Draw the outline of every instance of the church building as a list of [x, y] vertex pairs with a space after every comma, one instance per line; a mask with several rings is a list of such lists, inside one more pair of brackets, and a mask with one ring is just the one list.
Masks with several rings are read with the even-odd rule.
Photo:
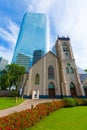
[[31, 99], [38, 98], [53, 98], [72, 97], [85, 97], [84, 90], [80, 81], [80, 80], [75, 62], [71, 45], [69, 37], [58, 37], [55, 44], [56, 55], [50, 51], [47, 53], [38, 61], [31, 67], [28, 74], [24, 76], [23, 82], [25, 82], [22, 84], [23, 92], [23, 97], [28, 98], [33, 98]]

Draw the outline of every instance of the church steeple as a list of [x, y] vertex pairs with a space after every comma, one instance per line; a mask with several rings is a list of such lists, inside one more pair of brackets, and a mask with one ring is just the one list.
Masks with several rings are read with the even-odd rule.
[[[68, 96], [73, 96], [71, 97], [78, 96], [83, 96], [84, 94], [83, 90], [82, 89], [79, 77], [76, 66], [75, 61], [73, 54], [72, 47], [71, 48], [70, 38], [68, 37], [58, 37], [57, 41], [56, 39], [56, 45], [55, 43], [56, 50], [58, 61], [58, 63], [60, 67], [60, 74], [61, 78], [60, 79], [62, 80], [60, 80], [62, 95], [65, 96], [65, 95]], [[73, 83], [73, 88], [72, 86]]]

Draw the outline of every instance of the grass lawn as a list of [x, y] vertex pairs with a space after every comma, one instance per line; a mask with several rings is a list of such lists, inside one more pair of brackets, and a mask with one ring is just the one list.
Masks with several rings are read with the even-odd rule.
[[55, 111], [57, 112], [54, 112], [42, 120], [40, 122], [36, 123], [36, 125], [30, 128], [26, 129], [27, 130], [87, 130], [87, 107], [85, 106], [83, 106], [81, 107], [65, 108], [60, 108], [62, 109]]
[[14, 97], [2, 97], [4, 98], [0, 98], [0, 110], [7, 108], [9, 108], [17, 105], [23, 102], [24, 100], [25, 99], [19, 98], [18, 99], [16, 104], [16, 98]]

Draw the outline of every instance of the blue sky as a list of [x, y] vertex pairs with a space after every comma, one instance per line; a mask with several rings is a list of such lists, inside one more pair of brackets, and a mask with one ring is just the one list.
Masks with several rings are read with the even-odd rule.
[[26, 12], [34, 12], [45, 13], [47, 14], [49, 18], [50, 28], [50, 38], [51, 48], [53, 46], [58, 35], [61, 36], [69, 36], [71, 40], [71, 44], [73, 49], [75, 60], [76, 58], [76, 64], [82, 68], [85, 69], [87, 68], [87, 27], [87, 0], [0, 0], [0, 56], [1, 56], [9, 61], [10, 64], [12, 57], [14, 49], [17, 39], [21, 24], [23, 16]]

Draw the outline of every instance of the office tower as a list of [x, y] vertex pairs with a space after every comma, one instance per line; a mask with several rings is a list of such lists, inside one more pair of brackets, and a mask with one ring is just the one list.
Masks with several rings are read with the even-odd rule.
[[1, 71], [5, 68], [8, 63], [9, 62], [5, 59], [1, 57], [0, 58], [0, 71]]
[[20, 30], [18, 38], [14, 52], [12, 60], [12, 63], [16, 63], [17, 58], [16, 60], [16, 58], [18, 54], [18, 53], [22, 53], [26, 55], [30, 55], [28, 56], [32, 58], [33, 56], [33, 51], [36, 50], [43, 50], [45, 54], [49, 49], [49, 25], [47, 16], [45, 14], [35, 13], [26, 13], [23, 18], [22, 24]]
[[33, 53], [33, 64], [35, 64], [38, 60], [42, 59], [40, 58], [44, 56], [44, 51], [40, 50], [34, 50]]
[[29, 66], [30, 61], [30, 57], [26, 55], [19, 53], [18, 54], [16, 60], [16, 64], [18, 64], [20, 66], [24, 66], [24, 67], [27, 73], [29, 70], [30, 64]]

